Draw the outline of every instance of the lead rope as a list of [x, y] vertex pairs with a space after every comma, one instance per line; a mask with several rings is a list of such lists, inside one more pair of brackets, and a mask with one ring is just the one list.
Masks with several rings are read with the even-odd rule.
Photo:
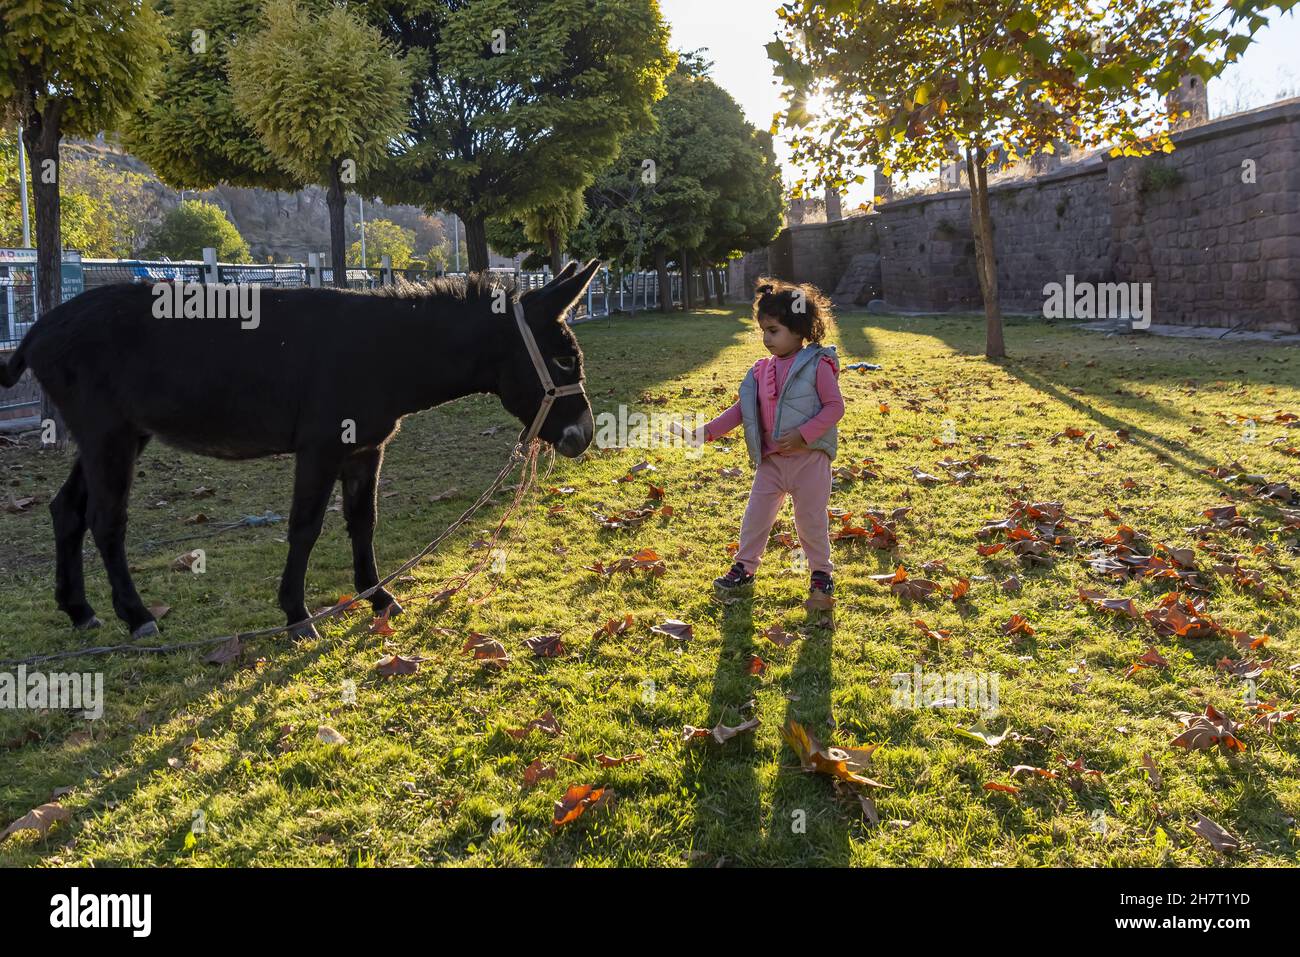
[[[128, 643], [87, 648], [17, 659], [0, 659], [0, 666], [34, 665], [52, 661], [122, 652], [147, 653], [165, 653], [221, 644], [236, 643], [268, 637], [338, 616], [404, 574], [433, 552], [453, 533], [463, 526], [501, 487], [510, 473], [520, 461], [532, 461], [533, 470], [526, 469], [512, 505], [497, 527], [493, 540], [498, 536], [506, 519], [536, 476], [536, 460], [540, 445], [535, 439], [555, 399], [561, 395], [584, 394], [581, 382], [555, 387], [531, 331], [525, 321], [522, 304], [516, 300], [514, 306], [516, 321], [543, 388], [543, 399], [533, 422], [514, 447], [506, 463], [486, 489], [451, 525], [410, 559], [374, 585], [338, 604], [298, 622], [275, 627], [161, 646], [142, 646]], [[481, 564], [461, 578], [462, 585], [481, 569]]]

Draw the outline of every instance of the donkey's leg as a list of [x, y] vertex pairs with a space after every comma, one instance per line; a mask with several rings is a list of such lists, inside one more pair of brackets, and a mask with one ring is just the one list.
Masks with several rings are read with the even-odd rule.
[[52, 518], [56, 544], [56, 576], [55, 595], [57, 606], [69, 616], [78, 629], [98, 628], [102, 623], [85, 599], [83, 556], [82, 551], [86, 529], [87, 489], [81, 461], [78, 457], [64, 485], [49, 505]]
[[[323, 453], [315, 449], [299, 452], [296, 458], [293, 502], [291, 507], [288, 538], [289, 552], [279, 591], [279, 602], [290, 626], [309, 617], [305, 604], [305, 576], [310, 553], [320, 533], [331, 493], [339, 471], [339, 455], [335, 452]], [[320, 637], [313, 624], [291, 629], [290, 636], [296, 639]]]
[[[383, 456], [382, 448], [361, 450], [345, 459], [340, 471], [343, 487], [343, 509], [352, 546], [354, 570], [354, 584], [358, 594], [376, 585], [379, 579], [373, 548], [373, 535], [377, 518], [377, 482]], [[378, 589], [370, 598], [374, 613], [394, 616], [401, 613], [402, 608], [385, 589]]]
[[125, 551], [125, 539], [128, 515], [128, 501], [138, 453], [149, 439], [127, 430], [117, 430], [82, 444], [82, 460], [87, 490], [87, 522], [105, 565], [111, 586], [115, 613], [130, 627], [132, 640], [158, 634], [158, 628], [153, 615], [145, 608], [136, 590], [130, 573]]

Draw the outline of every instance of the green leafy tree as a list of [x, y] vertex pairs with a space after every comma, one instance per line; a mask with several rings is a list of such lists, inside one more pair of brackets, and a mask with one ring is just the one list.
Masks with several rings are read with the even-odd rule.
[[117, 168], [101, 159], [92, 151], [85, 153], [65, 147], [63, 190], [65, 207], [63, 235], [64, 246], [79, 249], [89, 258], [129, 258], [138, 251], [162, 215], [159, 197], [150, 187], [150, 178], [134, 171]]
[[585, 203], [582, 191], [564, 195], [550, 202], [523, 210], [519, 218], [525, 235], [530, 242], [544, 251], [553, 273], [558, 273], [563, 268], [563, 247], [585, 213]]
[[[144, 234], [157, 218], [157, 199], [147, 186], [147, 177], [127, 170], [119, 170], [64, 145], [61, 150], [60, 227], [62, 247], [81, 251], [87, 258], [125, 258], [134, 254], [144, 239]], [[0, 129], [0, 246], [18, 246], [22, 244], [22, 215], [18, 177], [18, 139], [15, 131]], [[29, 194], [29, 220], [32, 213]]]
[[521, 266], [525, 270], [541, 270], [550, 264], [549, 256], [541, 252], [539, 243], [529, 238], [522, 221], [514, 217], [488, 219], [486, 230], [490, 248], [503, 255], [512, 257], [522, 254]]
[[205, 247], [215, 248], [219, 262], [247, 262], [251, 259], [249, 248], [238, 231], [218, 206], [199, 200], [185, 200], [165, 215], [144, 251], [148, 257], [165, 257], [178, 260], [200, 260]]
[[[1259, 11], [1275, 5], [1288, 9], [1295, 1], [1232, 0], [1226, 8], [1211, 0], [795, 0], [780, 7], [782, 34], [766, 48], [786, 86], [787, 107], [776, 121], [796, 131], [794, 163], [813, 170], [815, 184], [838, 187], [863, 179], [847, 171], [873, 164], [887, 176], [936, 168], [956, 149], [964, 156], [970, 190], [977, 272], [986, 313], [986, 355], [1005, 356], [987, 179], [989, 165], [1054, 150], [1060, 142], [1083, 147], [1110, 145], [1117, 154], [1136, 155], [1172, 148], [1168, 135], [1171, 119], [1163, 100], [1189, 72], [1208, 81], [1245, 50], [1252, 34], [1267, 22]], [[815, 116], [809, 105], [824, 103]]]
[[366, 5], [373, 22], [418, 62], [408, 134], [396, 141], [388, 162], [367, 184], [388, 201], [456, 211], [464, 221], [470, 269], [481, 270], [488, 266], [487, 220], [559, 206], [562, 197], [579, 195], [616, 153], [624, 135], [650, 122], [652, 104], [663, 92], [663, 79], [673, 67], [666, 28], [655, 0], [374, 0]]
[[236, 110], [226, 68], [229, 53], [243, 38], [260, 30], [265, 0], [169, 0], [168, 52], [154, 82], [148, 85], [149, 100], [132, 114], [122, 130], [123, 144], [134, 155], [147, 163], [164, 182], [176, 189], [204, 190], [223, 183], [241, 187], [297, 191], [306, 181], [283, 168], [252, 127]]
[[519, 253], [529, 253], [524, 262], [525, 268], [532, 269], [547, 265], [557, 274], [563, 266], [563, 251], [569, 237], [581, 222], [586, 211], [585, 201], [582, 192], [568, 195], [553, 203], [527, 210], [505, 220], [490, 220], [488, 226], [488, 240], [492, 248], [505, 255], [513, 256]]
[[695, 54], [686, 54], [667, 84], [667, 95], [655, 105], [655, 129], [629, 137], [616, 161], [586, 193], [587, 214], [573, 244], [581, 254], [607, 256], [620, 266], [638, 271], [647, 256], [659, 271], [661, 309], [670, 308], [667, 267], [672, 258], [688, 273], [696, 262], [717, 263], [737, 252], [767, 244], [780, 228], [781, 181], [769, 134], [753, 129], [734, 100], [707, 76], [708, 65]]
[[0, 0], [0, 120], [21, 122], [31, 178], [38, 260], [37, 301], [42, 313], [54, 307], [61, 299], [60, 237], [60, 142], [65, 135], [91, 135], [115, 125], [121, 115], [142, 103], [144, 91], [166, 48], [162, 21], [152, 4], [143, 0]]
[[326, 186], [330, 220], [331, 254], [335, 286], [346, 286], [345, 184], [353, 183], [383, 154], [388, 143], [405, 129], [410, 76], [406, 65], [377, 30], [356, 18], [346, 7], [335, 6], [319, 17], [291, 0], [272, 0], [265, 10], [265, 29], [246, 38], [230, 53], [228, 73], [236, 110], [255, 130], [278, 163], [304, 181]]
[[393, 269], [406, 269], [411, 267], [416, 232], [388, 220], [380, 219], [365, 223], [366, 261], [362, 265], [360, 239], [353, 243], [348, 252], [348, 265], [375, 269], [381, 265], [383, 256], [389, 255]]
[[[6, 129], [0, 125], [0, 246], [14, 247], [22, 245], [22, 212], [18, 162], [18, 151], [20, 147], [16, 129]], [[28, 200], [28, 210], [29, 222], [32, 213], [29, 195]]]

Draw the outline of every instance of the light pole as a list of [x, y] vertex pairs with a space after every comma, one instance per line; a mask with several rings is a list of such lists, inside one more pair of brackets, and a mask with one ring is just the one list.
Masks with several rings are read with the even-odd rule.
[[18, 138], [17, 145], [19, 164], [19, 177], [20, 199], [22, 211], [22, 243], [25, 248], [31, 248], [28, 206], [27, 179], [25, 149], [23, 138], [23, 128], [20, 124], [17, 129]]
[[368, 261], [366, 257], [366, 242], [364, 212], [364, 198], [359, 196], [360, 226], [361, 258], [361, 265], [363, 269], [368, 268]]

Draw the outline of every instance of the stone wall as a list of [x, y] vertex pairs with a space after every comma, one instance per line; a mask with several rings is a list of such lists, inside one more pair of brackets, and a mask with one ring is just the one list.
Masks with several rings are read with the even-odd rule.
[[1220, 326], [1246, 325], [1255, 329], [1300, 332], [1300, 99], [1273, 107], [1236, 115], [1176, 135], [1177, 150], [1167, 155], [1144, 160], [1120, 159], [1108, 163], [1108, 200], [1112, 221], [1111, 244], [1115, 279], [1153, 283], [1155, 322]]
[[[1139, 158], [1111, 158], [1103, 154], [1037, 177], [995, 184], [990, 190], [1000, 301], [1008, 312], [1041, 312], [1047, 283], [1084, 282], [1151, 282], [1154, 323], [1250, 327], [1300, 333], [1300, 99], [1292, 99], [1176, 133], [1174, 152]], [[933, 311], [979, 309], [981, 301], [975, 270], [968, 193], [951, 191], [892, 200], [873, 213], [837, 222], [787, 228], [769, 247], [733, 263], [733, 289], [739, 297], [751, 296], [756, 261], [780, 277], [834, 290], [855, 254], [878, 252], [885, 303], [899, 309]]]

